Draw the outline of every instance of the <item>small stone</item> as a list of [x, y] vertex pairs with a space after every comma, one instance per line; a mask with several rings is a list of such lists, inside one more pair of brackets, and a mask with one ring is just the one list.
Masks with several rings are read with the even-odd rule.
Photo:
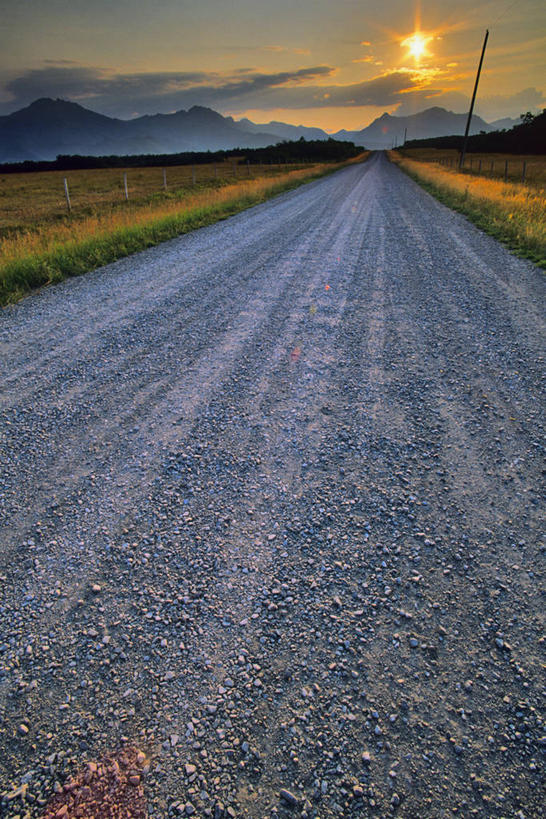
[[92, 592], [95, 594], [99, 594], [101, 591], [102, 590], [100, 585], [95, 583], [95, 584], [92, 585]]
[[189, 816], [193, 815], [196, 811], [196, 810], [195, 806], [191, 803], [186, 803], [185, 808], [185, 813], [188, 817]]
[[25, 723], [21, 723], [19, 726], [18, 730], [20, 734], [24, 736], [28, 734], [29, 732], [29, 728]]
[[194, 764], [186, 763], [184, 767], [185, 767], [185, 772], [188, 777], [196, 773], [197, 768]]
[[288, 804], [295, 807], [298, 803], [298, 799], [293, 793], [286, 789], [280, 789], [280, 798]]
[[412, 637], [409, 640], [409, 644], [411, 648], [417, 648], [419, 644], [418, 640], [416, 638]]
[[362, 761], [364, 765], [370, 765], [371, 761], [371, 757], [369, 752], [365, 750], [362, 754]]
[[134, 786], [138, 786], [140, 783], [140, 775], [136, 774], [133, 774], [129, 776], [128, 780], [130, 784]]

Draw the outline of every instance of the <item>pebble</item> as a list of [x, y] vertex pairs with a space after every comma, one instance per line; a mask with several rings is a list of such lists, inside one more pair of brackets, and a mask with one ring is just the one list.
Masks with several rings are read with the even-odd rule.
[[281, 789], [279, 794], [281, 799], [291, 806], [296, 806], [299, 801], [297, 797], [290, 791], [286, 789]]

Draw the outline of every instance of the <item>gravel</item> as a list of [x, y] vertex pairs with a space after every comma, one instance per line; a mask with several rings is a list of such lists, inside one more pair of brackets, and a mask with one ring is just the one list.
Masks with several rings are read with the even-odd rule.
[[543, 543], [540, 539], [543, 450], [544, 276], [425, 194], [380, 154], [371, 159], [217, 224], [31, 296], [0, 316], [0, 518], [3, 542], [0, 565], [0, 816], [42, 817], [97, 759], [110, 772], [120, 749], [137, 748], [146, 764], [128, 775], [129, 787], [145, 797], [149, 817], [428, 816], [539, 817], [543, 803], [541, 760], [545, 743], [541, 707]]

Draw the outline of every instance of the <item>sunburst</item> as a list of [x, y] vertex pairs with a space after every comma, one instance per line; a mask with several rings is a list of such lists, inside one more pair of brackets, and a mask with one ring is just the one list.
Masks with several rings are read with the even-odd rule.
[[408, 49], [410, 55], [417, 61], [429, 56], [430, 54], [427, 47], [433, 38], [433, 36], [417, 31], [412, 34], [401, 41], [401, 46]]

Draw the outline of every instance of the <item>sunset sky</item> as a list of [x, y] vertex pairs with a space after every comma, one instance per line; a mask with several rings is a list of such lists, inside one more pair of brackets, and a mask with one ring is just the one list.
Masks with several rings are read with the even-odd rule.
[[[440, 0], [418, 4], [401, 0], [274, 0], [161, 0], [157, 3], [136, 0], [3, 0], [3, 20], [0, 32], [0, 113], [7, 114], [43, 96], [66, 98], [101, 113], [125, 118], [204, 105], [237, 118], [246, 116], [256, 122], [280, 121], [317, 126], [330, 130], [362, 128], [383, 112], [408, 115], [436, 104], [460, 113], [467, 109], [485, 29], [491, 29], [476, 111], [488, 121], [546, 107], [546, 12], [543, 0], [497, 0], [493, 2]], [[415, 41], [410, 38], [417, 31], [422, 33]]]

